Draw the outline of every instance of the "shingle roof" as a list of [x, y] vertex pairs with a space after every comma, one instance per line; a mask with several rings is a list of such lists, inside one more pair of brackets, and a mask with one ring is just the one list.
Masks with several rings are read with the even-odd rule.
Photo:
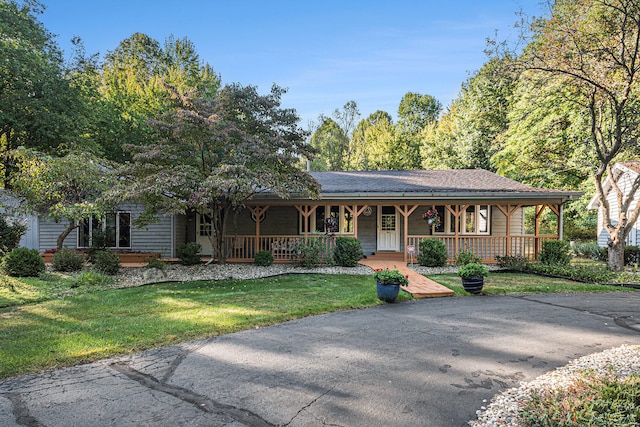
[[619, 163], [635, 172], [640, 173], [640, 161], [623, 161], [625, 162], [621, 162]]
[[555, 192], [556, 190], [534, 188], [488, 171], [479, 169], [473, 170], [417, 170], [395, 171], [355, 171], [333, 172], [311, 172], [312, 176], [321, 184], [321, 194], [353, 193], [440, 193], [463, 192], [467, 193], [508, 192], [531, 192], [538, 193]]

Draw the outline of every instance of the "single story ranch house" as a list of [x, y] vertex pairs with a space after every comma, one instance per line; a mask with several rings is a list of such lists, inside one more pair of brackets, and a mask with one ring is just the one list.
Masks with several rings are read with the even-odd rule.
[[[495, 262], [495, 256], [513, 255], [535, 259], [544, 239], [562, 238], [562, 213], [564, 204], [581, 196], [581, 192], [534, 188], [485, 170], [411, 170], [407, 171], [370, 171], [310, 172], [322, 187], [318, 199], [303, 198], [293, 195], [285, 200], [268, 192], [258, 193], [246, 202], [245, 206], [229, 223], [225, 240], [227, 260], [231, 262], [252, 262], [257, 250], [267, 250], [272, 252], [277, 263], [290, 261], [295, 246], [306, 238], [323, 237], [329, 250], [336, 236], [358, 237], [365, 254], [388, 252], [402, 254], [406, 261], [417, 253], [421, 239], [438, 239], [445, 243], [450, 260], [461, 250], [472, 250], [487, 263]], [[204, 256], [212, 251], [207, 235], [212, 227], [206, 216], [194, 214], [161, 216], [159, 221], [142, 230], [131, 225], [142, 210], [141, 206], [129, 203], [101, 220], [97, 218], [85, 222], [65, 240], [65, 247], [81, 248], [88, 246], [95, 231], [108, 229], [109, 247], [125, 251], [158, 252], [164, 257], [175, 258], [178, 245], [187, 242], [199, 242]], [[38, 231], [40, 252], [55, 247], [56, 238], [64, 225], [40, 220]], [[558, 216], [557, 233], [550, 235], [540, 235], [538, 220], [546, 208]], [[524, 207], [532, 207], [536, 210], [533, 234], [525, 234]], [[439, 225], [431, 224], [422, 217], [428, 209], [438, 211]]]

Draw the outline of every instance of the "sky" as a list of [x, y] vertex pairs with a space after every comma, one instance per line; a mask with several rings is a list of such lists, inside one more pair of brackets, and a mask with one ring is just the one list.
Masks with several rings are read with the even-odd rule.
[[356, 101], [362, 118], [378, 110], [386, 111], [396, 119], [399, 102], [407, 92], [427, 93], [439, 100], [446, 109], [457, 96], [463, 83], [488, 60], [484, 52], [487, 38], [494, 37], [514, 41], [518, 38], [515, 27], [519, 10], [530, 16], [541, 16], [547, 11], [539, 0], [397, 0], [393, 1], [225, 0], [125, 0], [42, 0], [47, 9], [39, 18], [47, 30], [54, 34], [66, 57], [71, 58], [71, 37], [80, 36], [88, 54], [99, 53], [101, 57], [116, 48], [121, 41], [137, 32], [145, 33], [162, 44], [168, 36], [186, 37], [193, 42], [202, 61], [210, 64], [221, 77], [223, 84], [235, 83], [257, 86], [260, 93], [267, 93], [274, 83], [289, 90], [282, 98], [283, 107], [295, 108], [301, 118], [301, 126], [305, 128], [321, 114], [328, 116], [351, 100]]

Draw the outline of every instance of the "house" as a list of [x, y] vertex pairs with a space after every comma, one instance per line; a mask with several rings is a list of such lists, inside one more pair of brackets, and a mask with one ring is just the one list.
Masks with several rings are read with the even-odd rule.
[[[251, 262], [258, 250], [271, 250], [276, 260], [282, 262], [289, 261], [296, 245], [305, 238], [321, 236], [330, 250], [337, 235], [355, 237], [360, 240], [365, 254], [377, 252], [396, 252], [406, 259], [418, 250], [420, 241], [426, 238], [439, 239], [445, 243], [451, 260], [462, 249], [471, 250], [483, 258], [483, 262], [495, 262], [495, 256], [518, 255], [532, 259], [536, 257], [543, 239], [556, 239], [562, 235], [562, 212], [564, 203], [582, 196], [580, 192], [534, 188], [484, 170], [310, 172], [322, 187], [318, 200], [293, 195], [287, 199], [280, 198], [269, 192], [258, 193], [245, 203], [245, 207], [231, 221], [225, 240], [228, 261]], [[110, 229], [110, 246], [119, 249], [160, 252], [164, 257], [175, 257], [176, 247], [181, 243], [195, 241], [203, 246], [203, 255], [212, 252], [207, 235], [212, 226], [205, 215], [162, 216], [159, 222], [146, 229], [137, 229], [130, 224], [143, 210], [132, 203], [111, 214], [103, 221], [87, 221], [65, 240], [65, 246], [86, 247], [95, 230]], [[41, 221], [39, 230], [41, 251], [55, 247], [55, 239], [62, 225]], [[538, 219], [545, 209], [549, 209], [559, 217], [557, 234], [539, 235]], [[526, 234], [524, 210], [527, 206], [535, 210], [534, 234]], [[427, 209], [435, 209], [441, 221], [436, 227], [422, 219]]]
[[[624, 196], [624, 200], [628, 199], [630, 190], [634, 181], [640, 174], [640, 161], [627, 161], [614, 164], [612, 168], [613, 175], [616, 183], [621, 190]], [[597, 242], [599, 247], [607, 247], [607, 243], [609, 235], [604, 226], [603, 208], [595, 195], [586, 208], [598, 211], [597, 228]], [[617, 197], [616, 193], [612, 187], [611, 176], [608, 176], [603, 183], [603, 189], [610, 207], [610, 212], [612, 223], [617, 223], [619, 212]], [[631, 245], [640, 246], [640, 219], [636, 221], [626, 239], [626, 245]], [[629, 215], [637, 205], [640, 194], [637, 190], [629, 207], [628, 211]]]

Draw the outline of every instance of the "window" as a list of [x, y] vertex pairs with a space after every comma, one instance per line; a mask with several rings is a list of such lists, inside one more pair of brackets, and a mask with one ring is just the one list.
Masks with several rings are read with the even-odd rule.
[[199, 236], [206, 237], [212, 235], [212, 221], [210, 216], [208, 215], [199, 214]]
[[[342, 234], [349, 234], [354, 232], [354, 219], [352, 213], [347, 210], [344, 206], [330, 205], [328, 206], [318, 206], [315, 210], [309, 217], [309, 231], [317, 233]], [[305, 232], [304, 227], [305, 222], [303, 215], [299, 215], [299, 229], [301, 234]]]
[[[459, 232], [462, 234], [489, 234], [490, 230], [490, 207], [487, 205], [471, 205], [466, 208], [460, 216]], [[456, 230], [455, 225], [455, 216], [447, 209], [443, 206], [436, 206], [440, 220], [440, 224], [433, 229], [434, 234], [455, 234]]]
[[83, 220], [79, 227], [78, 238], [78, 247], [89, 247], [93, 245], [114, 248], [131, 248], [131, 214], [128, 212], [114, 212], [106, 215], [102, 221], [96, 217], [89, 219]]

